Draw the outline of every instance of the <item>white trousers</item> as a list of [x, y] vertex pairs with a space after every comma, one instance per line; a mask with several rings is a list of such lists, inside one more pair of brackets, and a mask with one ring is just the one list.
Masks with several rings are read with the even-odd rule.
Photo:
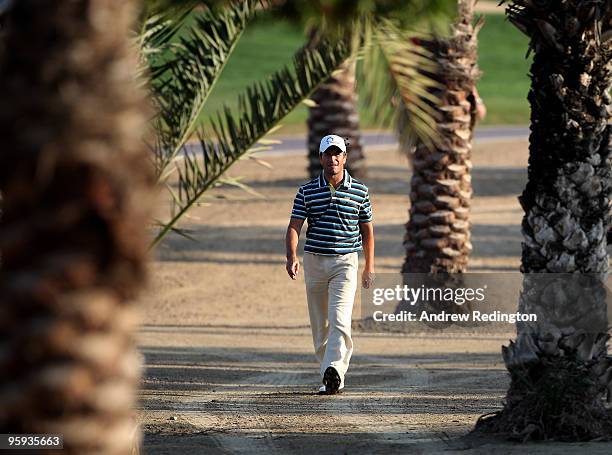
[[309, 313], [315, 354], [320, 364], [321, 377], [329, 366], [333, 366], [339, 373], [341, 380], [341, 388], [344, 384], [344, 377], [348, 368], [353, 349], [351, 330], [352, 311], [358, 283], [358, 252], [341, 255], [329, 256], [304, 253], [303, 263]]

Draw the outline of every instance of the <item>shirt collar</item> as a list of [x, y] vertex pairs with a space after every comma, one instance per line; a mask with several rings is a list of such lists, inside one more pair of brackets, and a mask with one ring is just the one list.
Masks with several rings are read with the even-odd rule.
[[[344, 171], [344, 177], [341, 186], [345, 186], [348, 189], [350, 189], [352, 184], [353, 179], [350, 175], [346, 169]], [[324, 175], [323, 169], [320, 173], [319, 178], [319, 187], [324, 187], [329, 185], [329, 184]]]

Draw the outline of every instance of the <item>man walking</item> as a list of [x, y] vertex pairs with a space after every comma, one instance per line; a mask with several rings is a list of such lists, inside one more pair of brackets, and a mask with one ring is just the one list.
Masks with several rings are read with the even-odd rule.
[[300, 187], [296, 195], [286, 236], [287, 261], [286, 268], [291, 279], [295, 280], [299, 271], [297, 248], [299, 236], [304, 220], [308, 220], [303, 262], [309, 313], [315, 354], [319, 362], [323, 385], [318, 392], [322, 394], [333, 394], [343, 391], [344, 379], [353, 350], [351, 331], [352, 310], [358, 283], [358, 251], [364, 250], [365, 266], [362, 277], [362, 287], [369, 288], [374, 280], [374, 241], [371, 206], [367, 186], [352, 177], [344, 168], [347, 156], [347, 148], [344, 140], [336, 135], [327, 135], [321, 140], [319, 151], [322, 172], [318, 177]]

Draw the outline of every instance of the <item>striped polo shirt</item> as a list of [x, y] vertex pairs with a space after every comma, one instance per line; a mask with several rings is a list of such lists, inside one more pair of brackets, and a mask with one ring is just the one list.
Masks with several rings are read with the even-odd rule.
[[362, 241], [358, 223], [372, 222], [372, 213], [368, 189], [365, 185], [353, 177], [345, 170], [343, 179], [340, 185], [333, 192], [323, 172], [316, 178], [303, 185], [299, 188], [294, 201], [291, 217], [298, 219], [308, 219], [304, 251], [322, 255], [337, 255], [355, 252], [362, 250]]

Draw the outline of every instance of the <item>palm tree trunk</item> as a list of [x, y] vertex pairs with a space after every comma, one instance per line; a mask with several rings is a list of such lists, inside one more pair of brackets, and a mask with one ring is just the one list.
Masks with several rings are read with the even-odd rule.
[[[308, 170], [311, 177], [317, 176], [321, 170], [319, 158], [319, 144], [322, 137], [329, 134], [335, 134], [345, 138], [348, 144], [347, 169], [354, 177], [363, 178], [367, 175], [367, 171], [359, 124], [359, 115], [357, 105], [357, 96], [355, 88], [355, 72], [356, 62], [349, 60], [342, 65], [335, 74], [317, 88], [310, 98], [317, 106], [309, 107], [308, 128], [308, 139], [309, 163]], [[318, 41], [316, 30], [310, 33], [308, 46], [312, 46]]]
[[64, 435], [64, 453], [130, 453], [137, 441], [133, 410], [141, 370], [133, 334], [136, 321], [134, 304], [129, 303], [144, 280], [147, 245], [146, 225], [153, 175], [142, 139], [144, 128], [143, 98], [135, 80], [137, 60], [127, 40], [135, 14], [134, 2], [123, 0], [21, 0], [14, 2], [6, 24], [6, 46], [0, 62], [0, 133], [4, 141], [0, 154], [0, 187], [3, 213], [0, 222], [0, 296], [0, 433], [58, 433]]
[[476, 429], [500, 433], [522, 440], [540, 439], [587, 440], [602, 437], [612, 437], [612, 416], [603, 404], [611, 385], [612, 363], [607, 354], [606, 278], [608, 270], [606, 234], [609, 223], [612, 188], [610, 105], [612, 42], [600, 39], [600, 30], [606, 31], [606, 22], [601, 19], [612, 14], [612, 4], [604, 1], [587, 2], [572, 0], [560, 4], [522, 1], [513, 2], [507, 11], [516, 26], [530, 36], [535, 54], [531, 70], [531, 89], [528, 96], [531, 107], [531, 126], [528, 182], [520, 200], [525, 213], [523, 220], [522, 271], [525, 275], [518, 311], [538, 314], [538, 322], [517, 326], [517, 340], [502, 348], [505, 363], [510, 373], [511, 381], [503, 411], [481, 419]]
[[475, 121], [475, 102], [473, 98], [474, 84], [479, 72], [476, 64], [477, 56], [477, 28], [472, 25], [474, 0], [460, 0], [458, 19], [451, 37], [447, 39], [436, 39], [423, 43], [433, 54], [440, 71], [434, 76], [444, 87], [436, 94], [440, 101], [437, 110], [439, 139], [434, 146], [421, 142], [417, 143], [412, 159], [413, 163], [410, 198], [411, 204], [404, 242], [406, 256], [402, 269], [402, 273], [455, 273], [465, 271], [471, 250], [469, 212], [472, 191], [470, 170], [473, 129]]

